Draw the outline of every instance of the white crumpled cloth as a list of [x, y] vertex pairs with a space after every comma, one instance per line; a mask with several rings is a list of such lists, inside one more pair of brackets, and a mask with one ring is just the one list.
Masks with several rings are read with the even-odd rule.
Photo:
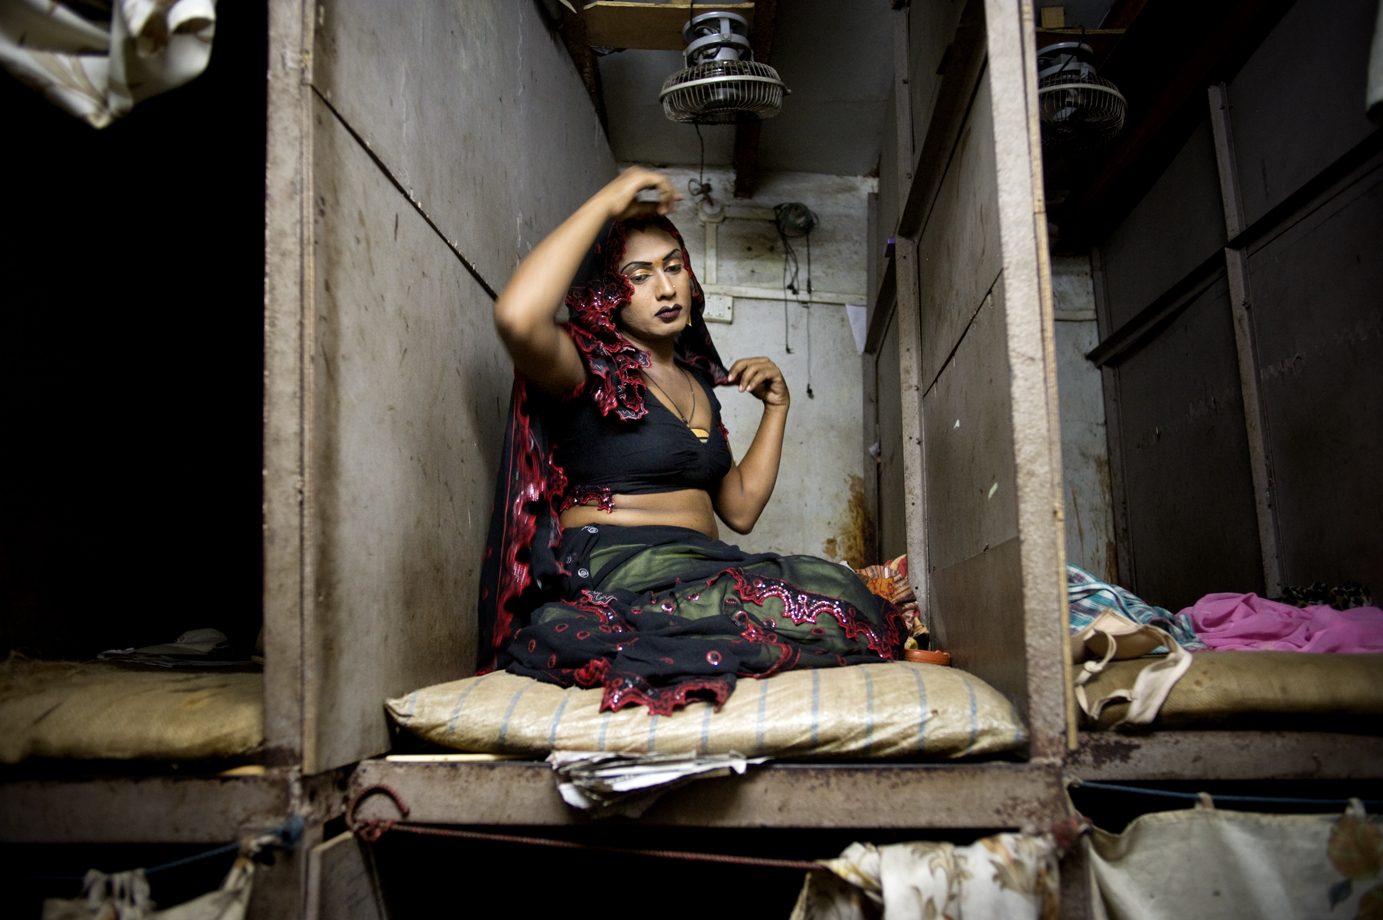
[[89, 870], [83, 882], [83, 895], [75, 899], [46, 899], [40, 920], [243, 920], [249, 903], [255, 862], [244, 855], [238, 858], [219, 889], [166, 910], [158, 911], [150, 896], [150, 888], [142, 868], [107, 875], [97, 870]]
[[1060, 913], [1058, 852], [1052, 837], [1005, 833], [986, 837], [969, 846], [929, 842], [911, 842], [882, 847], [855, 842], [836, 859], [821, 861], [831, 872], [809, 872], [791, 920], [863, 920], [882, 915], [883, 920], [1056, 920]]
[[0, 66], [62, 109], [100, 129], [127, 114], [136, 103], [187, 83], [204, 71], [209, 61], [216, 23], [215, 0], [113, 0], [110, 23], [91, 22], [54, 0], [0, 0]]

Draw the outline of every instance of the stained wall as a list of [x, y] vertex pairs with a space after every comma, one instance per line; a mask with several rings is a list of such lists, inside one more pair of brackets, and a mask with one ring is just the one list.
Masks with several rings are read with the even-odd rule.
[[[750, 550], [805, 553], [862, 564], [867, 526], [863, 488], [860, 359], [844, 305], [818, 302], [806, 307], [790, 294], [786, 308], [782, 300], [783, 246], [770, 220], [731, 218], [717, 226], [717, 277], [719, 284], [764, 289], [764, 297], [734, 297], [733, 323], [710, 323], [711, 332], [727, 365], [738, 358], [766, 355], [781, 367], [793, 394], [783, 458], [773, 499], [750, 535], [739, 536], [723, 528], [722, 538]], [[821, 219], [811, 236], [811, 275], [813, 291], [849, 295], [856, 302], [864, 303], [867, 196], [876, 183], [867, 178], [803, 173], [765, 173], [752, 200], [732, 198], [733, 176], [726, 170], [707, 170], [715, 199], [732, 209], [766, 209], [783, 202], [805, 202]], [[718, 392], [735, 457], [742, 457], [752, 441], [761, 413], [761, 402], [726, 387]], [[688, 198], [671, 217], [682, 231], [698, 277], [705, 281], [705, 226], [696, 219], [694, 205]], [[799, 261], [799, 289], [805, 292], [808, 259], [805, 238], [791, 240]], [[698, 170], [671, 169], [667, 172], [679, 190], [698, 175]]]
[[493, 293], [502, 289], [518, 260], [588, 196], [616, 174], [608, 143], [568, 53], [537, 2], [379, 3], [331, 0], [318, 6], [310, 74], [313, 202], [310, 287], [305, 319], [310, 360], [306, 394], [305, 575], [310, 593], [304, 613], [304, 764], [312, 773], [386, 750], [390, 741], [380, 701], [427, 684], [467, 676], [476, 664], [478, 579], [513, 373], [492, 325]]

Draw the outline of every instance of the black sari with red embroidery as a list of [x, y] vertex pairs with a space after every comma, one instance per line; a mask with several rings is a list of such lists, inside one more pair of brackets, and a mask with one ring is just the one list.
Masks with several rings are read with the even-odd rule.
[[[516, 376], [481, 577], [479, 672], [503, 669], [565, 686], [604, 687], [602, 710], [643, 703], [652, 713], [665, 715], [694, 698], [724, 702], [739, 676], [763, 677], [781, 670], [893, 660], [908, 632], [891, 604], [870, 593], [848, 568], [813, 557], [747, 553], [684, 528], [591, 526], [563, 531], [558, 516], [568, 490], [567, 476], [552, 456], [549, 419], [564, 406]], [[622, 254], [625, 228], [614, 224], [588, 256], [585, 279], [565, 300], [571, 319], [564, 325], [585, 360], [589, 377], [569, 399], [591, 399], [603, 414], [631, 422], [647, 414], [641, 370], [650, 358], [620, 336], [613, 319], [633, 291], [616, 266]], [[677, 357], [717, 384], [729, 383], [703, 319], [704, 297], [692, 274], [692, 324], [677, 338]], [[672, 223], [658, 217], [641, 223], [661, 227], [682, 242]]]

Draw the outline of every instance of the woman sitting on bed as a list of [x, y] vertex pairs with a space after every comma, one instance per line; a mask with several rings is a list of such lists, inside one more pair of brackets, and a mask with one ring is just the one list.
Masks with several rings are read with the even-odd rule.
[[[704, 301], [680, 237], [665, 216], [679, 198], [664, 175], [634, 167], [600, 190], [526, 257], [495, 304], [495, 324], [516, 368], [516, 380], [482, 575], [480, 671], [503, 669], [565, 686], [604, 687], [602, 710], [638, 703], [661, 715], [698, 697], [724, 703], [739, 676], [763, 677], [779, 671], [891, 660], [899, 655], [907, 631], [893, 605], [870, 593], [850, 569], [815, 557], [748, 554], [718, 540], [717, 516], [738, 533], [749, 533], [771, 496], [778, 471], [790, 395], [780, 370], [766, 357], [740, 359], [726, 372], [702, 319]], [[712, 386], [733, 385], [763, 401], [763, 415], [750, 448], [738, 463], [732, 457]], [[656, 204], [637, 200], [645, 189], [658, 193]], [[570, 320], [556, 320], [564, 303]]]

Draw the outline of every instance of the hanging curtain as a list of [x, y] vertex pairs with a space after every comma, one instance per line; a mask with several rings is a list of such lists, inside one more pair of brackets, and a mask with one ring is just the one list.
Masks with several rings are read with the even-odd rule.
[[179, 86], [198, 76], [208, 65], [215, 28], [215, 0], [113, 0], [108, 22], [90, 20], [54, 0], [0, 0], [0, 65], [58, 107], [100, 129], [127, 114], [136, 103]]

